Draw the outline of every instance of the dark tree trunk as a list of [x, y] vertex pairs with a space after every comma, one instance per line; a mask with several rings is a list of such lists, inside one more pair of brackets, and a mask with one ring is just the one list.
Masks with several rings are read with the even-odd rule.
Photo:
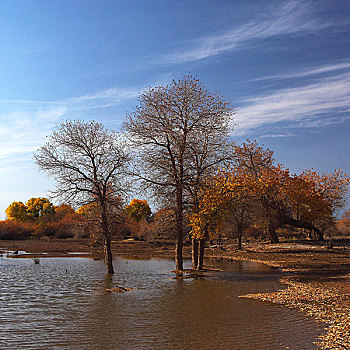
[[196, 269], [198, 265], [198, 248], [199, 250], [198, 240], [196, 238], [192, 238], [192, 265], [194, 269]]
[[175, 247], [175, 271], [178, 276], [182, 276], [183, 265], [182, 252], [183, 245], [182, 236], [178, 235], [180, 234], [178, 233], [177, 239]]
[[202, 270], [203, 268], [204, 253], [205, 249], [206, 238], [204, 238], [199, 240], [199, 251], [198, 264], [197, 268], [198, 270]]
[[318, 240], [323, 241], [324, 239], [323, 233], [321, 232], [322, 231], [312, 224], [308, 222], [299, 220], [296, 220], [287, 216], [283, 216], [282, 218], [282, 222], [285, 224], [295, 227], [300, 228], [304, 228], [309, 230], [311, 234], [312, 230], [315, 234]]
[[111, 246], [111, 238], [108, 234], [108, 236], [105, 236], [105, 255], [106, 253], [105, 259], [107, 266], [108, 275], [109, 274], [114, 274], [113, 261], [113, 256]]
[[240, 233], [238, 234], [237, 243], [237, 249], [241, 250], [242, 248], [242, 234]]
[[101, 203], [101, 209], [102, 211], [101, 216], [102, 228], [104, 236], [104, 240], [105, 248], [104, 246], [105, 256], [105, 262], [107, 265], [107, 272], [110, 274], [114, 274], [113, 262], [113, 258], [111, 244], [111, 236], [109, 230], [108, 220], [107, 213], [106, 204], [101, 200], [100, 205]]
[[183, 205], [182, 190], [178, 188], [176, 195], [176, 219], [177, 233], [177, 237], [175, 249], [175, 267], [176, 275], [178, 276], [182, 276], [183, 266], [183, 259], [182, 255], [183, 243]]
[[275, 224], [274, 226], [274, 223], [270, 222], [268, 227], [270, 239], [271, 243], [279, 243], [279, 239], [277, 234], [276, 231], [277, 228]]

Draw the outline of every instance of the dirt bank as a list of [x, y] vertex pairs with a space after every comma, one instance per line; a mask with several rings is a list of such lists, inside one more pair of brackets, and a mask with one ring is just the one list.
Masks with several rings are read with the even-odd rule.
[[[47, 253], [46, 255], [63, 257], [64, 255], [71, 256], [69, 253], [77, 252], [97, 256], [103, 255], [103, 247], [93, 245], [87, 240], [59, 239], [47, 240], [34, 240], [16, 241], [0, 240], [0, 252], [5, 250], [16, 251], [23, 251], [40, 255], [40, 253]], [[112, 244], [113, 253], [120, 255], [131, 255], [138, 256], [141, 258], [160, 257], [173, 258], [174, 254], [174, 243], [170, 241], [148, 243], [143, 241], [125, 240], [120, 241], [113, 241]], [[184, 257], [191, 257], [190, 246], [184, 246]]]

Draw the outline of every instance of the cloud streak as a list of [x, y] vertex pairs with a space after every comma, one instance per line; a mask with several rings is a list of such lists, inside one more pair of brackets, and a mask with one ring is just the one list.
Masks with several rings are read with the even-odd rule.
[[55, 121], [59, 120], [66, 110], [63, 106], [46, 110], [39, 110], [32, 113], [24, 111], [20, 111], [3, 114], [0, 117], [2, 124], [0, 128], [0, 159], [17, 155], [23, 153], [32, 152], [37, 149], [40, 144], [45, 140], [45, 137]]
[[315, 83], [293, 88], [282, 89], [263, 96], [251, 97], [241, 100], [242, 107], [234, 118], [239, 127], [237, 131], [239, 133], [268, 124], [272, 124], [280, 122], [290, 122], [294, 127], [307, 128], [313, 128], [343, 122], [349, 117], [344, 114], [350, 111], [350, 73], [345, 73], [337, 76], [325, 78]]
[[208, 58], [214, 56], [236, 49], [249, 42], [259, 39], [265, 39], [278, 36], [295, 35], [300, 35], [320, 30], [328, 27], [334, 24], [327, 22], [322, 22], [312, 18], [311, 14], [313, 13], [312, 4], [299, 1], [289, 1], [271, 13], [256, 18], [256, 19], [235, 28], [229, 30], [222, 34], [203, 37], [192, 44], [190, 49], [176, 52], [167, 55], [162, 58], [164, 63], [181, 63], [195, 61]]
[[110, 88], [95, 93], [61, 100], [53, 101], [21, 100], [0, 100], [0, 159], [2, 159], [21, 154], [35, 151], [45, 140], [45, 136], [49, 134], [54, 124], [67, 115], [70, 117], [77, 114], [78, 112], [117, 106], [124, 102], [137, 97], [143, 89], [131, 88]]
[[320, 67], [303, 70], [295, 72], [278, 74], [251, 79], [250, 81], [256, 81], [275, 80], [292, 79], [301, 78], [330, 73], [341, 70], [350, 70], [350, 62], [343, 62], [341, 63], [336, 63], [332, 64], [324, 65]]

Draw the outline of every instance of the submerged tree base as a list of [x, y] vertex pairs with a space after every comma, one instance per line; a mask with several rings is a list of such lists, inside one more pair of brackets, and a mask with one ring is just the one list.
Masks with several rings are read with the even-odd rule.
[[121, 293], [134, 290], [134, 289], [124, 287], [120, 286], [116, 286], [116, 287], [110, 289], [106, 289], [107, 292], [110, 292]]
[[188, 279], [192, 278], [194, 279], [198, 279], [206, 277], [210, 277], [209, 275], [205, 275], [205, 272], [219, 272], [223, 271], [223, 270], [215, 268], [204, 268], [200, 270], [195, 269], [191, 268], [193, 269], [187, 269], [175, 271], [171, 271], [171, 272], [176, 274], [176, 276], [171, 278], [172, 279]]

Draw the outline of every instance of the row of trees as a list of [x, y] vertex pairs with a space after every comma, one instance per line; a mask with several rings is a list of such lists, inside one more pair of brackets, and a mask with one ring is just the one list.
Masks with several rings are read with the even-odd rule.
[[[342, 171], [337, 170], [330, 174], [320, 174], [313, 170], [307, 170], [298, 175], [292, 174], [280, 164], [276, 164], [271, 150], [262, 148], [255, 142], [248, 141], [239, 146], [234, 146], [232, 157], [232, 166], [219, 169], [215, 174], [206, 178], [206, 182], [201, 187], [198, 210], [191, 212], [190, 219], [193, 236], [205, 242], [206, 239], [215, 237], [224, 232], [229, 233], [238, 239], [238, 248], [241, 249], [242, 235], [253, 227], [262, 233], [266, 232], [273, 244], [279, 242], [278, 231], [287, 227], [305, 229], [309, 236], [314, 235], [316, 239], [324, 240], [324, 231], [335, 225], [335, 213], [344, 205], [346, 192], [349, 179]], [[202, 260], [200, 251], [200, 265]]]
[[80, 218], [75, 215], [75, 211], [70, 205], [64, 204], [57, 206], [54, 205], [46, 198], [37, 197], [39, 198], [30, 198], [25, 204], [21, 202], [12, 202], [5, 211], [7, 216], [7, 220], [1, 222], [0, 233], [0, 237], [3, 239], [21, 239], [33, 237], [39, 238], [43, 236], [54, 236], [58, 238], [65, 238], [72, 237], [77, 234], [76, 229]]
[[20, 222], [37, 221], [43, 222], [48, 221], [57, 221], [76, 212], [70, 205], [64, 204], [57, 206], [53, 205], [47, 198], [38, 197], [36, 198], [30, 198], [25, 204], [21, 202], [14, 202], [9, 205], [5, 211], [8, 219], [18, 221]]
[[[12, 202], [5, 211], [7, 219], [0, 222], [0, 239], [20, 239], [50, 237], [61, 238], [91, 238], [93, 242], [99, 241], [99, 209], [96, 202], [84, 205], [79, 208], [75, 211], [69, 204], [63, 204], [56, 206], [46, 198], [39, 197], [37, 198], [30, 198], [25, 204], [21, 202]], [[157, 214], [155, 219], [151, 217], [151, 210], [146, 200], [133, 199], [126, 207], [120, 205], [121, 210], [118, 212], [118, 216], [114, 213], [114, 220], [111, 224], [111, 229], [114, 235], [119, 238], [124, 238], [130, 236], [137, 237], [143, 240], [146, 236], [154, 235], [153, 228], [155, 223], [159, 222]], [[152, 225], [149, 224], [152, 219]]]
[[[123, 125], [123, 134], [112, 132], [95, 122], [70, 121], [62, 122], [53, 132], [45, 145], [40, 148], [34, 157], [40, 169], [56, 180], [57, 187], [53, 195], [75, 205], [94, 205], [97, 212], [99, 226], [104, 237], [108, 273], [114, 273], [111, 250], [112, 228], [117, 223], [122, 200], [137, 178], [139, 187], [146, 194], [153, 197], [160, 206], [167, 207], [173, 213], [176, 235], [175, 258], [177, 275], [181, 275], [183, 268], [182, 250], [186, 223], [190, 215], [192, 226], [193, 264], [201, 268], [205, 242], [206, 238], [236, 216], [241, 218], [240, 224], [243, 228], [254, 220], [248, 219], [257, 208], [268, 225], [271, 239], [277, 241], [276, 229], [284, 225], [293, 223], [311, 229], [322, 238], [315, 218], [306, 216], [306, 211], [311, 210], [314, 216], [331, 218], [334, 210], [340, 206], [344, 195], [346, 179], [340, 172], [324, 178], [311, 170], [297, 178], [281, 166], [274, 164], [271, 151], [262, 149], [255, 143], [247, 143], [240, 147], [230, 141], [233, 110], [229, 101], [215, 92], [210, 91], [195, 77], [187, 76], [168, 85], [148, 89], [141, 94], [138, 105], [127, 117]], [[335, 185], [338, 180], [341, 190], [333, 206], [322, 209], [324, 196], [332, 195], [332, 187], [318, 188], [323, 180]], [[294, 186], [301, 193], [309, 191], [298, 211], [299, 198], [285, 199], [286, 189]], [[307, 197], [310, 202], [312, 196], [320, 199], [314, 211], [311, 206], [304, 210]]]

